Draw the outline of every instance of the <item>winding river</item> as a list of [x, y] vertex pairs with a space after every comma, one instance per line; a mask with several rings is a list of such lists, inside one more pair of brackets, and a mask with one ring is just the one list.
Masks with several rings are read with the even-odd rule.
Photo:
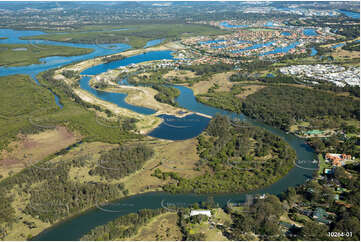
[[[170, 207], [168, 205], [187, 206], [207, 199], [208, 195], [186, 194], [171, 194], [163, 192], [151, 192], [125, 198], [104, 206], [92, 209], [75, 217], [71, 218], [52, 227], [38, 235], [34, 240], [77, 240], [83, 235], [96, 226], [104, 224], [120, 216], [146, 208]], [[180, 91], [177, 101], [180, 106], [188, 110], [212, 116], [218, 113], [226, 115], [233, 119], [236, 118], [245, 121], [251, 125], [261, 127], [282, 138], [296, 151], [298, 161], [288, 174], [270, 186], [250, 192], [238, 194], [219, 194], [213, 195], [215, 202], [222, 206], [229, 202], [236, 203], [243, 202], [247, 195], [264, 194], [262, 193], [279, 194], [289, 187], [302, 184], [311, 178], [316, 166], [312, 161], [316, 158], [315, 152], [306, 144], [304, 140], [258, 121], [250, 119], [242, 114], [238, 114], [215, 108], [197, 102], [192, 90], [184, 86], [173, 86]], [[191, 138], [199, 135], [208, 123], [210, 119], [194, 114], [180, 118], [167, 115], [163, 115], [164, 122], [149, 134], [150, 136], [173, 140], [179, 140]], [[120, 44], [118, 50], [103, 48], [97, 45], [89, 45], [60, 43], [66, 45], [93, 48], [95, 51], [87, 55], [72, 57], [46, 58], [46, 63], [22, 67], [0, 67], [0, 76], [15, 74], [27, 74], [33, 77], [39, 72], [54, 68], [77, 61], [89, 59], [98, 56], [112, 54], [126, 50], [130, 47]], [[173, 58], [170, 51], [157, 51], [138, 55], [109, 63], [98, 65], [85, 70], [82, 74], [98, 74], [117, 67], [147, 61]], [[96, 90], [89, 86], [89, 77], [83, 77], [80, 84], [81, 88], [93, 94], [98, 98], [114, 103], [119, 106], [146, 115], [153, 114], [154, 110], [128, 104], [124, 100], [127, 94], [102, 92]], [[38, 31], [24, 31], [0, 30], [0, 35], [8, 37], [5, 32], [13, 36], [5, 41], [8, 43], [24, 42], [18, 38], [19, 36], [40, 34]], [[54, 44], [48, 41], [41, 44]]]

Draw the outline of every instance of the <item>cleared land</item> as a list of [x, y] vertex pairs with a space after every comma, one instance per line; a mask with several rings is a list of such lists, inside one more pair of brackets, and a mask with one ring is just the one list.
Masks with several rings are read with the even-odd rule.
[[[196, 148], [197, 146], [197, 139], [191, 139], [183, 141], [155, 141], [149, 140], [143, 142], [153, 148], [155, 152], [154, 156], [144, 164], [143, 168], [130, 175], [120, 179], [115, 179], [109, 180], [106, 182], [115, 184], [121, 182], [125, 184], [125, 189], [129, 190], [129, 195], [137, 194], [137, 193], [161, 190], [161, 186], [166, 184], [170, 181], [163, 181], [151, 175], [157, 167], [168, 172], [174, 171], [185, 177], [190, 178], [201, 174], [202, 173], [193, 169], [196, 168], [196, 163], [199, 159]], [[110, 149], [116, 147], [113, 145], [95, 142], [97, 143], [89, 143], [80, 145], [61, 158], [63, 160], [71, 160], [71, 159], [84, 156], [88, 154], [88, 161], [87, 165], [83, 167], [71, 168], [69, 176], [72, 180], [80, 182], [103, 182], [106, 180], [100, 176], [90, 176], [89, 171], [92, 167], [97, 166], [101, 151]], [[61, 159], [54, 159], [49, 162], [57, 162]]]
[[37, 134], [25, 135], [18, 135], [17, 140], [8, 145], [7, 150], [3, 150], [0, 154], [0, 173], [5, 179], [9, 174], [9, 172], [13, 171], [13, 174], [16, 171], [43, 159], [50, 155], [59, 151], [77, 142], [81, 138], [70, 132], [64, 127], [59, 126], [54, 129], [45, 131]]
[[217, 92], [224, 91], [229, 91], [230, 89], [234, 84], [235, 83], [230, 82], [229, 79], [230, 76], [236, 72], [230, 71], [230, 72], [226, 72], [220, 73], [215, 74], [206, 81], [201, 81], [197, 83], [196, 83], [191, 87], [195, 95], [207, 93], [209, 89], [215, 85], [215, 84], [219, 86], [216, 90]]
[[53, 56], [71, 56], [82, 55], [90, 53], [94, 50], [91, 49], [62, 46], [45, 45], [17, 44], [0, 44], [0, 66], [22, 66], [41, 63], [40, 58], [48, 57]]
[[127, 240], [142, 241], [160, 241], [158, 240], [177, 241], [182, 240], [182, 234], [177, 224], [178, 217], [177, 213], [168, 212], [170, 213], [161, 214], [152, 219], [149, 223], [142, 227], [136, 235], [130, 238], [127, 238]]
[[176, 78], [183, 81], [187, 81], [188, 78], [196, 78], [197, 76], [194, 72], [187, 70], [172, 70], [170, 71], [164, 75], [163, 76], [164, 78], [169, 79], [174, 79]]

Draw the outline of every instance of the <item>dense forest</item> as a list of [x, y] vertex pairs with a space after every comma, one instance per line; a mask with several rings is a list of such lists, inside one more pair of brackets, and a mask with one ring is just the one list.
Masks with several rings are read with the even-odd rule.
[[260, 240], [286, 240], [286, 237], [281, 233], [279, 224], [279, 220], [281, 216], [284, 212], [282, 204], [277, 196], [270, 195], [265, 199], [259, 199], [247, 209], [250, 210], [246, 213], [239, 213], [235, 212], [231, 213], [232, 218], [231, 231], [229, 234], [230, 239], [235, 240], [254, 240], [257, 238], [253, 234], [257, 235]]
[[149, 159], [153, 156], [153, 150], [147, 146], [139, 144], [134, 147], [126, 145], [122, 145], [109, 151], [103, 153], [100, 158], [98, 166], [97, 166], [89, 171], [89, 175], [98, 175], [103, 176], [107, 179], [118, 179], [130, 174], [141, 168], [145, 161]]
[[177, 106], [178, 105], [174, 98], [178, 97], [180, 95], [180, 91], [177, 89], [173, 87], [169, 86], [166, 86], [154, 84], [153, 83], [152, 88], [158, 91], [158, 94], [157, 94], [153, 97], [158, 101], [160, 102], [169, 104], [173, 106]]
[[156, 169], [153, 175], [164, 180], [171, 178], [177, 182], [163, 186], [164, 190], [172, 192], [218, 193], [223, 192], [235, 192], [246, 191], [270, 184], [274, 182], [283, 176], [292, 168], [295, 157], [295, 152], [281, 139], [262, 129], [248, 126], [244, 123], [230, 120], [225, 116], [216, 115], [211, 121], [203, 134], [198, 137], [199, 144], [197, 148], [201, 159], [198, 163], [198, 170], [204, 171], [204, 174], [191, 179], [187, 179], [180, 177], [176, 172], [166, 172]]
[[[25, 198], [26, 205], [23, 212], [44, 222], [48, 222], [53, 223], [68, 216], [94, 206], [123, 196], [124, 185], [121, 183], [116, 184], [94, 183], [79, 183], [69, 178], [68, 173], [72, 167], [84, 167], [87, 163], [87, 156], [82, 156], [69, 161], [60, 161], [57, 163], [51, 163], [44, 161], [23, 170], [19, 173], [4, 180], [0, 184], [0, 194], [7, 194], [12, 190], [21, 197]], [[15, 220], [11, 219], [15, 214], [11, 204], [15, 197], [2, 197], [0, 210], [1, 218], [9, 218], [1, 227], [5, 228], [11, 225]], [[23, 223], [27, 223], [27, 219], [19, 218], [15, 219], [23, 219]]]
[[209, 74], [227, 71], [233, 70], [234, 68], [234, 66], [229, 64], [218, 63], [213, 65], [207, 64], [203, 64], [187, 66], [181, 66], [180, 68], [184, 70], [189, 70], [196, 73], [198, 75]]
[[332, 93], [305, 88], [301, 88], [292, 86], [277, 85], [273, 85], [262, 89], [244, 99], [241, 99], [235, 96], [242, 92], [242, 86], [234, 86], [230, 92], [211, 92], [197, 96], [198, 100], [209, 105], [239, 113], [243, 113], [253, 118], [261, 120], [268, 124], [285, 130], [289, 130], [290, 126], [301, 120], [310, 121], [314, 119], [322, 119], [328, 116], [330, 119], [339, 118], [346, 120], [353, 119], [359, 119], [359, 102], [351, 97], [339, 96]]
[[314, 148], [317, 153], [343, 153], [352, 155], [354, 157], [360, 157], [360, 141], [359, 137], [351, 137], [346, 139], [335, 136], [332, 136], [328, 138], [320, 138], [316, 137], [308, 139], [308, 143]]
[[359, 119], [360, 112], [359, 107], [359, 102], [351, 98], [336, 95], [329, 93], [302, 88], [287, 86], [275, 86], [265, 88], [247, 97], [243, 103], [242, 112], [251, 117], [262, 120], [271, 125], [287, 130], [295, 122], [301, 120], [307, 120], [311, 118], [318, 118], [326, 116], [335, 117], [340, 117], [344, 119]]
[[125, 239], [130, 237], [134, 235], [138, 232], [139, 228], [148, 223], [150, 219], [161, 214], [166, 212], [168, 210], [162, 209], [156, 209], [152, 210], [148, 209], [138, 211], [137, 213], [131, 213], [127, 215], [118, 218], [104, 225], [99, 226], [93, 229], [79, 240], [90, 241], [101, 241], [116, 240]]

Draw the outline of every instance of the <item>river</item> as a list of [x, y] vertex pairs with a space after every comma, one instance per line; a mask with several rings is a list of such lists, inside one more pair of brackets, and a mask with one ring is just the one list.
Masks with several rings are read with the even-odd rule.
[[[172, 194], [161, 192], [151, 192], [119, 200], [99, 209], [93, 209], [57, 225], [37, 236], [35, 240], [77, 240], [88, 231], [96, 226], [109, 222], [119, 216], [134, 212], [140, 209], [149, 208], [159, 208], [168, 204], [175, 204], [181, 206], [188, 206], [196, 202], [204, 201], [207, 197], [206, 195], [188, 194]], [[191, 111], [197, 112], [213, 116], [218, 113], [226, 115], [233, 119], [236, 118], [246, 121], [252, 125], [264, 128], [276, 135], [282, 138], [294, 148], [297, 154], [297, 165], [284, 177], [272, 185], [265, 188], [250, 192], [239, 194], [223, 194], [213, 195], [215, 202], [222, 206], [226, 205], [227, 201], [236, 202], [243, 202], [247, 194], [261, 194], [265, 193], [278, 194], [284, 191], [289, 187], [303, 184], [306, 180], [311, 178], [316, 166], [311, 162], [316, 158], [314, 152], [304, 141], [304, 140], [258, 121], [252, 120], [243, 115], [230, 112], [202, 104], [196, 101], [193, 91], [189, 87], [173, 85], [180, 91], [177, 101], [180, 106]], [[207, 125], [209, 119], [203, 117], [198, 115], [193, 114], [182, 118], [177, 118], [166, 115], [162, 116], [165, 121], [157, 128], [148, 135], [155, 137], [174, 140], [191, 138], [197, 136]], [[156, 51], [127, 58], [122, 60], [96, 66], [84, 71], [83, 74], [99, 74], [105, 71], [130, 64], [153, 60], [169, 59], [172, 58], [169, 51]], [[96, 95], [98, 98], [112, 102], [122, 107], [122, 102], [114, 102], [114, 96], [107, 100], [107, 96], [104, 96], [104, 92], [97, 93], [88, 83], [89, 79], [84, 79], [80, 82], [83, 89], [88, 91], [92, 89], [92, 94]], [[123, 100], [127, 95], [117, 93], [113, 93]], [[131, 110], [137, 112], [134, 105]], [[145, 113], [141, 111], [139, 113]]]
[[[186, 206], [203, 201], [208, 197], [206, 195], [188, 194], [171, 194], [163, 192], [152, 192], [125, 198], [104, 206], [100, 209], [95, 208], [56, 225], [38, 235], [34, 240], [77, 240], [83, 235], [96, 226], [104, 224], [119, 216], [134, 212], [140, 209], [166, 207], [170, 204]], [[180, 106], [188, 110], [213, 116], [218, 113], [245, 121], [252, 125], [261, 127], [282, 138], [296, 151], [297, 159], [295, 166], [287, 175], [268, 187], [257, 190], [239, 194], [221, 194], [213, 195], [215, 202], [222, 206], [229, 202], [241, 202], [245, 200], [246, 195], [267, 193], [274, 194], [279, 194], [289, 187], [302, 184], [311, 178], [316, 166], [312, 161], [316, 158], [314, 151], [306, 144], [304, 140], [258, 121], [252, 120], [243, 115], [230, 112], [202, 104], [196, 101], [193, 91], [187, 87], [174, 85], [180, 92], [177, 101]], [[194, 114], [181, 118], [165, 115], [161, 117], [166, 121], [148, 135], [155, 137], [174, 140], [187, 139], [197, 136], [207, 126], [209, 119], [199, 115]], [[0, 68], [0, 76], [15, 74], [27, 74], [33, 77], [40, 72], [77, 61], [93, 58], [99, 56], [120, 52], [129, 48], [129, 46], [119, 44], [120, 49], [115, 50], [103, 48], [98, 45], [71, 44], [71, 46], [93, 48], [94, 52], [90, 54], [76, 57], [62, 57], [62, 61], [57, 60], [57, 63], [48, 62], [40, 64], [21, 67]], [[84, 71], [83, 74], [99, 74], [105, 71], [130, 64], [153, 60], [169, 59], [173, 58], [170, 51], [157, 51], [138, 55], [92, 67]], [[81, 87], [99, 98], [136, 112], [148, 115], [154, 113], [154, 110], [127, 104], [124, 100], [126, 94], [99, 92], [89, 86], [89, 78], [82, 78]], [[17, 37], [24, 36], [17, 32], [22, 32], [26, 35], [40, 34], [38, 31], [22, 31], [2, 30], [1, 35], [7, 37], [4, 33], [16, 33], [6, 41], [23, 42]], [[46, 44], [53, 44], [53, 42], [46, 42]]]

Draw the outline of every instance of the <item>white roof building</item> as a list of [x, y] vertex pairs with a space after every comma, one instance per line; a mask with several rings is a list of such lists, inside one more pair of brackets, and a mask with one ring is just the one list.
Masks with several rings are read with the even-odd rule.
[[203, 215], [210, 217], [211, 217], [211, 211], [209, 210], [191, 210], [190, 215], [190, 216]]

